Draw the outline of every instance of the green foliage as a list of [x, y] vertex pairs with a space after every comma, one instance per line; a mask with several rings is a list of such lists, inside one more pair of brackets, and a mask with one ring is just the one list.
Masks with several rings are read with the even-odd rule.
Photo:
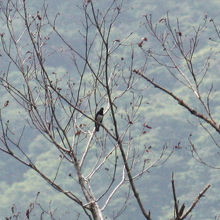
[[[135, 100], [143, 96], [143, 98], [138, 117], [133, 119], [132, 130], [133, 143], [135, 143], [137, 152], [142, 152], [144, 146], [152, 146], [152, 149], [143, 159], [157, 158], [163, 146], [167, 145], [170, 152], [177, 143], [181, 141], [182, 149], [176, 149], [174, 154], [166, 164], [152, 169], [139, 184], [144, 201], [151, 209], [155, 219], [166, 219], [171, 218], [173, 208], [170, 182], [171, 172], [175, 172], [177, 189], [180, 201], [189, 205], [207, 183], [213, 183], [212, 190], [193, 213], [193, 219], [208, 219], [211, 215], [213, 218], [219, 210], [217, 205], [219, 201], [217, 194], [220, 180], [217, 170], [208, 169], [191, 159], [188, 138], [191, 133], [194, 142], [203, 158], [209, 162], [218, 166], [219, 162], [214, 145], [207, 133], [199, 128], [198, 123], [190, 114], [165, 95], [150, 86], [140, 79], [137, 83], [138, 91]], [[206, 12], [211, 16], [215, 17], [219, 9], [218, 1], [205, 2], [199, 1], [192, 2], [188, 1], [181, 2], [173, 0], [165, 1], [126, 1], [118, 22], [112, 30], [112, 46], [114, 40], [124, 38], [133, 32], [128, 42], [133, 42], [136, 48], [140, 39], [147, 34], [142, 24], [143, 20], [142, 15], [152, 13], [156, 22], [168, 12], [173, 25], [176, 21], [177, 16], [182, 26], [184, 34], [191, 35], [192, 25], [198, 25]], [[53, 201], [53, 207], [58, 209], [59, 217], [61, 212], [68, 217], [67, 210], [69, 209], [70, 216], [80, 210], [74, 206], [74, 211], [72, 203], [58, 193], [54, 192], [40, 177], [30, 170], [19, 169], [19, 173], [13, 173], [6, 167], [17, 167], [17, 163], [3, 157], [0, 163], [4, 173], [4, 179], [0, 179], [0, 187], [1, 197], [0, 208], [1, 218], [8, 215], [10, 206], [14, 203], [21, 209], [27, 206], [35, 198], [36, 192], [40, 192], [40, 201], [44, 207]], [[84, 48], [79, 30], [82, 26], [81, 20], [83, 15], [77, 5], [78, 1], [71, 3], [67, 1], [56, 1], [52, 3], [48, 2], [48, 10], [52, 20], [58, 11], [60, 15], [57, 23], [61, 34], [82, 53]], [[59, 152], [38, 133], [34, 129], [30, 129], [23, 144], [29, 155], [44, 172], [51, 177], [55, 177], [55, 170], [61, 160]], [[68, 81], [78, 83], [78, 76], [70, 58], [63, 51], [64, 57], [53, 55], [48, 59], [47, 70], [56, 78], [63, 79], [58, 86], [66, 89]], [[172, 82], [161, 67], [155, 66], [148, 66], [148, 75], [156, 76], [156, 80], [160, 80], [163, 85], [170, 88], [192, 106], [197, 107], [197, 103], [186, 88]], [[9, 100], [9, 107], [1, 109], [4, 117], [15, 124], [14, 131], [21, 132], [23, 123], [26, 118], [25, 113], [5, 92], [1, 90], [2, 99], [0, 104], [3, 108], [5, 101]], [[219, 53], [219, 45], [209, 41], [207, 33], [201, 40], [205, 43], [200, 46], [194, 57], [195, 66], [199, 70], [204, 59], [211, 53]], [[72, 167], [62, 162], [57, 179], [59, 184], [68, 189], [74, 189], [76, 193], [79, 191]], [[129, 103], [133, 101], [132, 94], [128, 94], [124, 99], [117, 102], [117, 118], [120, 122], [119, 127], [122, 132], [128, 123], [125, 110], [130, 108]], [[211, 61], [210, 73], [204, 82], [204, 95], [213, 82], [214, 88], [218, 88], [220, 84], [218, 73], [218, 59]], [[109, 173], [113, 173], [104, 169], [96, 174], [95, 189], [98, 189], [98, 194], [103, 194], [102, 186], [108, 184], [110, 180]], [[106, 214], [111, 220], [113, 210], [123, 203], [128, 189], [122, 188], [120, 192], [114, 196], [112, 204], [108, 208]], [[122, 61], [120, 57], [124, 57], [124, 71], [130, 72], [128, 66], [131, 48], [126, 48], [110, 58], [113, 65]], [[88, 174], [91, 170], [96, 158], [100, 152], [99, 145], [94, 142], [91, 149], [88, 162], [83, 168], [84, 173]], [[134, 219], [138, 211], [131, 200], [128, 205], [127, 214], [123, 214], [121, 219]], [[220, 120], [219, 111], [219, 91], [215, 91], [213, 104], [213, 116]], [[22, 89], [22, 83], [19, 79], [17, 70], [13, 70], [10, 74], [16, 88]], [[90, 83], [93, 75], [87, 71], [85, 75], [86, 92], [93, 89]], [[34, 1], [28, 6], [34, 15], [40, 8], [40, 1]], [[105, 116], [104, 125], [109, 128], [113, 127], [109, 112]], [[60, 48], [59, 41], [54, 37], [49, 44], [51, 48]], [[135, 63], [137, 67], [142, 63], [141, 56], [135, 49]], [[147, 47], [154, 47], [156, 43], [152, 41], [152, 37], [148, 36]], [[9, 183], [10, 175], [19, 175], [19, 180]], [[83, 118], [82, 122], [91, 128], [94, 124]], [[93, 53], [95, 54], [101, 43], [97, 41], [94, 46]], [[115, 161], [114, 154], [108, 160], [107, 165]], [[122, 83], [114, 95], [117, 96], [123, 87]], [[144, 123], [149, 124], [153, 129], [144, 128]], [[93, 63], [95, 69], [97, 61], [94, 55]], [[215, 47], [213, 52], [209, 47]], [[118, 164], [123, 165], [120, 159]], [[19, 26], [21, 21], [16, 21]], [[93, 117], [95, 112], [90, 112]], [[4, 25], [2, 31], [6, 31]], [[103, 9], [106, 4], [102, 3]], [[93, 32], [91, 38], [95, 36]], [[163, 166], [162, 171], [159, 170]], [[187, 121], [193, 124], [192, 126]], [[82, 147], [85, 147], [83, 142]]]

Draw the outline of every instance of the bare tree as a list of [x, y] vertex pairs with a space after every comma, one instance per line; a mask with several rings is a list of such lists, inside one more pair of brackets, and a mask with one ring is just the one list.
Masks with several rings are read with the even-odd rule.
[[[206, 52], [206, 57], [200, 57], [197, 53], [201, 47], [202, 35], [205, 35], [206, 39], [218, 43], [219, 33], [217, 26], [213, 19], [209, 19], [206, 14], [201, 24], [197, 26], [193, 26], [190, 30], [184, 29], [178, 19], [177, 19], [175, 24], [172, 24], [168, 15], [155, 22], [154, 23], [152, 14], [143, 16], [145, 17], [144, 27], [146, 28], [146, 36], [140, 41], [138, 45], [146, 58], [144, 64], [133, 69], [134, 74], [138, 75], [163, 93], [172, 98], [179, 105], [189, 112], [197, 121], [197, 125], [207, 134], [212, 142], [211, 148], [216, 147], [216, 155], [218, 155], [219, 144], [218, 139], [220, 131], [220, 127], [215, 113], [215, 94], [218, 88], [214, 86], [214, 80], [210, 80], [215, 73], [212, 72], [211, 67], [212, 60], [216, 57], [219, 51], [212, 48], [211, 47], [208, 56]], [[201, 191], [188, 210], [185, 212], [185, 204], [180, 205], [176, 195], [174, 180], [172, 176], [172, 187], [174, 203], [174, 219], [185, 219], [211, 185], [209, 184]], [[200, 153], [199, 146], [196, 146], [192, 139], [192, 134], [189, 134], [188, 140], [193, 158], [200, 163], [210, 168], [219, 169], [219, 166], [215, 165], [213, 159], [211, 163], [206, 161]], [[166, 86], [164, 82], [160, 79], [163, 76], [154, 78], [154, 74], [149, 74], [149, 70], [148, 65], [151, 64], [161, 67], [164, 75], [171, 81], [173, 86]], [[212, 22], [216, 35], [212, 37], [206, 37], [210, 34], [213, 34], [213, 32], [207, 34], [207, 29], [210, 28], [210, 24]], [[145, 46], [147, 41], [151, 41], [152, 45], [151, 47]], [[182, 88], [183, 93], [176, 93], [177, 88]], [[202, 61], [198, 63], [199, 57]]]
[[[213, 115], [214, 109], [211, 109], [215, 102], [214, 98], [216, 90], [214, 87], [214, 81], [208, 84], [208, 80], [212, 77], [213, 73], [210, 70], [211, 62], [218, 52], [210, 48], [210, 51], [206, 57], [199, 57], [202, 61], [201, 65], [196, 64], [198, 57], [197, 52], [200, 46], [199, 43], [201, 40], [201, 35], [205, 33], [211, 21], [214, 25], [218, 37], [218, 31], [213, 19], [209, 19], [206, 14], [201, 24], [196, 27], [192, 27], [189, 31], [181, 29], [181, 25], [178, 19], [176, 20], [176, 24], [172, 25], [167, 13], [167, 16], [162, 18], [157, 22], [153, 23], [152, 15], [146, 15], [144, 25], [149, 36], [156, 41], [157, 45], [156, 49], [142, 47], [143, 40], [139, 46], [147, 59], [152, 61], [161, 67], [163, 67], [164, 72], [174, 84], [173, 88], [168, 88], [147, 75], [146, 64], [139, 68], [132, 70], [135, 74], [139, 75], [149, 83], [169, 96], [196, 118], [198, 119], [198, 124], [209, 136], [215, 146], [219, 149], [217, 138], [220, 132], [220, 127], [218, 121]], [[219, 167], [207, 163], [200, 156], [192, 140], [192, 134], [190, 134], [188, 138], [191, 148], [192, 156], [198, 161], [212, 168], [217, 168]], [[175, 86], [183, 88], [185, 93], [179, 95], [175, 94]], [[191, 98], [191, 103], [184, 100], [184, 95], [188, 92]], [[208, 40], [213, 40], [210, 36]]]
[[25, 210], [23, 214], [22, 212], [24, 211], [19, 211], [15, 204], [12, 205], [10, 209], [11, 211], [10, 215], [7, 217], [5, 217], [5, 220], [18, 220], [24, 218], [23, 216], [25, 216], [25, 219], [31, 219], [32, 213], [37, 209], [35, 208], [39, 208], [38, 215], [34, 214], [32, 215], [38, 218], [38, 219], [43, 220], [45, 216], [49, 217], [51, 220], [55, 220], [54, 214], [56, 210], [53, 210], [51, 207], [51, 203], [50, 201], [49, 208], [46, 209], [42, 207], [42, 206], [38, 201], [38, 197], [40, 193], [41, 192], [38, 192], [33, 202], [32, 200], [26, 209]]
[[[141, 71], [134, 68], [134, 52], [133, 45], [128, 42], [130, 34], [125, 35], [123, 39], [119, 39], [111, 33], [121, 12], [123, 1], [112, 0], [108, 2], [108, 7], [99, 9], [98, 2], [86, 0], [79, 8], [83, 15], [82, 28], [79, 32], [81, 45], [75, 45], [63, 34], [59, 25], [59, 13], [52, 20], [48, 13], [48, 7], [45, 3], [40, 11], [30, 11], [27, 1], [9, 0], [1, 4], [2, 21], [5, 22], [5, 33], [1, 33], [1, 42], [6, 63], [1, 73], [0, 84], [22, 110], [25, 117], [22, 125], [23, 129], [16, 131], [15, 123], [5, 117], [6, 112], [10, 107], [12, 101], [6, 100], [0, 112], [1, 134], [1, 143], [0, 150], [37, 172], [52, 187], [66, 196], [81, 208], [88, 219], [104, 219], [106, 209], [110, 204], [115, 194], [123, 187], [127, 188], [123, 204], [111, 218], [116, 219], [126, 208], [127, 202], [133, 195], [144, 218], [150, 220], [152, 219], [148, 204], [144, 204], [134, 181], [141, 178], [152, 168], [162, 164], [172, 155], [174, 148], [169, 149], [165, 144], [160, 152], [155, 152], [155, 156], [151, 155], [152, 150], [150, 145], [142, 146], [135, 142], [133, 136], [138, 125], [143, 135], [151, 128], [140, 113], [140, 108], [144, 105], [142, 101], [143, 97], [136, 92], [139, 81], [134, 72], [177, 100], [179, 104], [188, 109], [192, 114], [208, 123], [219, 133], [219, 128], [210, 113], [209, 105], [204, 102], [199, 90], [199, 86], [205, 74], [199, 82], [193, 70], [192, 59], [201, 27], [196, 32], [195, 38], [191, 42], [190, 51], [185, 52], [181, 38], [181, 31], [173, 33], [169, 22], [165, 21], [181, 54], [185, 60], [193, 79], [193, 84], [176, 64], [165, 45], [167, 37], [159, 38], [150, 18], [146, 16], [146, 21], [151, 33], [155, 36], [173, 63], [173, 67], [165, 66], [173, 76], [171, 68], [176, 69], [186, 82], [177, 79], [194, 92], [205, 109], [207, 116], [198, 112], [172, 93], [156, 83]], [[54, 168], [54, 175], [46, 173], [33, 159], [23, 143], [27, 131], [36, 131], [44, 137], [48, 147], [54, 147], [57, 151], [58, 164]], [[51, 71], [47, 62], [52, 57], [59, 53], [71, 60], [72, 71], [62, 72]], [[65, 179], [60, 179], [60, 168], [65, 162], [72, 171], [64, 177], [71, 178], [74, 184], [80, 188], [78, 192], [65, 188]], [[173, 181], [173, 190], [176, 214], [177, 219], [184, 219], [192, 210], [210, 185], [205, 188], [195, 202], [185, 213], [178, 208]], [[104, 106], [104, 119], [100, 126], [99, 133], [95, 131], [95, 113]], [[60, 46], [59, 49], [52, 50], [49, 46], [52, 38], [56, 39]], [[151, 51], [142, 51], [160, 63]], [[123, 50], [130, 54], [126, 59], [119, 55]], [[100, 189], [100, 179], [104, 184]], [[139, 44], [140, 48], [146, 39]]]

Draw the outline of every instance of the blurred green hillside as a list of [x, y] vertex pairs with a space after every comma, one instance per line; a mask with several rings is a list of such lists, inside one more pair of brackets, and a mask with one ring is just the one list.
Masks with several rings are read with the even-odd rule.
[[[220, 173], [219, 150], [205, 130], [199, 126], [198, 120], [180, 106], [172, 99], [143, 80], [137, 77], [137, 93], [135, 98], [143, 96], [142, 104], [140, 108], [140, 114], [133, 126], [132, 138], [137, 150], [141, 151], [144, 146], [152, 146], [152, 150], [146, 158], [156, 159], [164, 146], [168, 146], [167, 156], [180, 141], [181, 149], [176, 149], [167, 162], [152, 168], [141, 180], [137, 180], [137, 186], [144, 203], [151, 211], [153, 219], [158, 220], [171, 219], [173, 212], [173, 201], [171, 183], [171, 176], [173, 171], [175, 175], [177, 193], [180, 199], [188, 207], [206, 184], [210, 183], [212, 187], [201, 200], [193, 212], [192, 220], [214, 220], [216, 215], [220, 215], [219, 207]], [[149, 38], [143, 48], [159, 49], [157, 42], [148, 34], [144, 25], [145, 20], [143, 15], [152, 14], [153, 21], [157, 22], [169, 12], [169, 19], [174, 26], [178, 17], [184, 35], [189, 36], [193, 34], [193, 26], [197, 26], [203, 21], [205, 14], [209, 18], [213, 18], [220, 27], [219, 17], [220, 7], [219, 1], [215, 0], [208, 2], [203, 0], [199, 1], [155, 0], [125, 0], [122, 7], [121, 14], [112, 30], [111, 41], [118, 39], [123, 39], [132, 33], [128, 41], [133, 43], [135, 57], [133, 66], [137, 68], [143, 64], [143, 55], [137, 45], [143, 37]], [[14, 203], [19, 211], [25, 212], [30, 203], [34, 201], [36, 194], [40, 192], [38, 200], [46, 210], [51, 205], [52, 209], [56, 209], [55, 218], [64, 220], [75, 219], [80, 209], [74, 205], [62, 195], [54, 190], [34, 172], [0, 151], [0, 165], [1, 169], [0, 180], [0, 219], [10, 215], [12, 206]], [[214, 96], [211, 105], [213, 116], [220, 121], [219, 109], [220, 99], [219, 52], [219, 41], [212, 41], [208, 38], [218, 39], [212, 24], [208, 23], [207, 28], [200, 37], [199, 45], [194, 58], [194, 68], [199, 71], [206, 58], [213, 53], [213, 58], [210, 62], [210, 69], [202, 88], [205, 95], [213, 83]], [[83, 54], [85, 47], [80, 33], [83, 15], [79, 7], [82, 3], [76, 0], [72, 1], [48, 1], [48, 15], [52, 20], [59, 11], [57, 22], [59, 30], [68, 42]], [[33, 128], [29, 128], [24, 130], [24, 137], [22, 144], [24, 148], [39, 167], [43, 167], [45, 173], [53, 177], [60, 160], [60, 153]], [[69, 80], [65, 78], [65, 73], [71, 73], [71, 81], [77, 84], [79, 77], [75, 72], [73, 60], [62, 50], [61, 41], [53, 34], [48, 44], [48, 57], [46, 61], [46, 65], [49, 72], [55, 72], [64, 80], [59, 86], [65, 86], [65, 82]], [[192, 97], [188, 90], [172, 79], [168, 74], [165, 69], [150, 60], [146, 72], [163, 86], [170, 89], [194, 107], [199, 107], [196, 99]], [[5, 101], [9, 100], [9, 106], [1, 111], [6, 121], [8, 120], [15, 125], [14, 129], [19, 135], [23, 128], [23, 122], [27, 120], [25, 112], [18, 105], [6, 92], [3, 88], [0, 88], [1, 99], [0, 106], [4, 105]], [[67, 164], [63, 163], [58, 178], [59, 184], [70, 190], [79, 191], [74, 181], [74, 170]], [[116, 102], [117, 108], [117, 117], [120, 122], [119, 127], [122, 132], [126, 126], [125, 115], [125, 109], [129, 108], [128, 101], [133, 100], [130, 92], [122, 101]], [[143, 219], [133, 198], [127, 203], [128, 208], [119, 218], [120, 220]], [[111, 204], [105, 212], [107, 219], [112, 219], [112, 213], [124, 202], [126, 190], [122, 187], [121, 191], [114, 196]], [[128, 72], [131, 54], [131, 46], [119, 51], [111, 60], [112, 64], [117, 63], [123, 56], [124, 67]], [[188, 139], [191, 133], [194, 144], [203, 159], [209, 164], [219, 168], [213, 169], [203, 165], [192, 158]], [[101, 196], [103, 184], [109, 181], [107, 173], [100, 171], [97, 175], [94, 187]], [[85, 169], [89, 170], [95, 162], [94, 155], [100, 153], [100, 149], [94, 144], [91, 151], [90, 159]], [[35, 13], [41, 9], [43, 1], [34, 0], [28, 3], [28, 8]], [[16, 69], [12, 67], [10, 75], [18, 87], [23, 85], [18, 81]], [[5, 71], [9, 59], [3, 56], [0, 60], [1, 72]], [[110, 115], [105, 115], [104, 125], [110, 129], [113, 127]], [[94, 1], [99, 8], [106, 8], [105, 1]], [[31, 219], [38, 220], [39, 207], [35, 210]], [[152, 128], [143, 133], [143, 123], [149, 124]], [[220, 143], [220, 137], [211, 129], [216, 140]], [[89, 73], [85, 79], [89, 86], [90, 78]], [[85, 119], [85, 121], [91, 128], [94, 124]], [[5, 26], [1, 23], [2, 30], [0, 32], [6, 32]], [[95, 47], [100, 47], [99, 42], [95, 42]], [[95, 67], [97, 61], [92, 57]], [[50, 29], [44, 29], [46, 34]], [[119, 88], [116, 94], [123, 88]], [[123, 161], [119, 160], [120, 166]], [[95, 34], [91, 32], [91, 37]]]

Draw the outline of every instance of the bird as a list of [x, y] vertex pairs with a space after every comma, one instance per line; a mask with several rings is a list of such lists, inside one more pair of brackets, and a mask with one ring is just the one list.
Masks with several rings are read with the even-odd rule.
[[103, 114], [104, 108], [102, 108], [96, 113], [95, 118], [96, 122], [95, 120], [95, 127], [97, 133], [99, 130], [100, 125], [102, 122], [104, 114], [103, 116]]

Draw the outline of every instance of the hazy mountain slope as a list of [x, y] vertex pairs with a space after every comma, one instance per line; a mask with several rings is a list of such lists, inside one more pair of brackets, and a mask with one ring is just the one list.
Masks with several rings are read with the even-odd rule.
[[[137, 185], [146, 204], [151, 210], [153, 218], [161, 220], [171, 218], [173, 210], [173, 203], [171, 189], [171, 172], [175, 173], [177, 193], [180, 197], [181, 202], [186, 202], [186, 206], [190, 205], [193, 200], [207, 183], [212, 184], [212, 188], [201, 201], [193, 213], [192, 219], [211, 220], [219, 213], [219, 195], [220, 183], [219, 170], [211, 169], [199, 164], [192, 158], [187, 138], [191, 133], [194, 142], [204, 159], [209, 163], [220, 167], [219, 159], [216, 148], [205, 131], [198, 127], [198, 122], [187, 111], [176, 105], [176, 102], [151, 86], [147, 88], [148, 84], [140, 80], [138, 86], [142, 91], [144, 105], [141, 110], [145, 116], [135, 125], [133, 134], [137, 146], [152, 145], [152, 154], [157, 156], [165, 143], [170, 150], [180, 141], [183, 149], [178, 149], [164, 165], [152, 169], [141, 182], [137, 181]], [[218, 1], [196, 1], [192, 2], [188, 0], [181, 3], [176, 0], [160, 1], [130, 0], [124, 2], [122, 14], [113, 30], [112, 40], [124, 38], [133, 32], [130, 40], [136, 44], [147, 33], [142, 25], [144, 21], [143, 15], [151, 13], [156, 22], [169, 11], [170, 18], [174, 25], [177, 17], [183, 26], [183, 30], [189, 35], [192, 30], [192, 25], [198, 25], [206, 14], [212, 18], [219, 19], [220, 6]], [[1, 199], [0, 204], [0, 218], [9, 215], [11, 205], [15, 203], [19, 210], [24, 210], [35, 197], [36, 193], [40, 191], [40, 201], [46, 208], [52, 199], [54, 208], [58, 208], [56, 216], [63, 216], [61, 220], [70, 219], [71, 214], [77, 211], [68, 200], [53, 190], [35, 174], [7, 156], [0, 153], [0, 163], [1, 167], [0, 186]], [[73, 2], [65, 1], [48, 3], [49, 13], [52, 18], [59, 10], [60, 14], [58, 21], [59, 28], [69, 41], [80, 50], [84, 48], [78, 31], [80, 28], [82, 15], [75, 5], [78, 1]], [[25, 148], [30, 154], [34, 161], [41, 165], [46, 167], [45, 172], [51, 175], [56, 175], [51, 171], [58, 165], [59, 153], [36, 132], [25, 131], [26, 137], [24, 141]], [[163, 68], [149, 65], [149, 74], [156, 75], [157, 79], [162, 79], [161, 83], [174, 91], [192, 104], [196, 106], [196, 102], [189, 95], [185, 89], [174, 83], [164, 72]], [[220, 96], [219, 88], [220, 84], [218, 59], [212, 61], [210, 74], [204, 84], [209, 87], [214, 79], [215, 100], [212, 104], [214, 115], [220, 120], [219, 112]], [[63, 74], [67, 71], [72, 72], [74, 77], [73, 65], [69, 57], [62, 55], [52, 55], [47, 62], [48, 68], [51, 72], [56, 71]], [[10, 100], [8, 109], [3, 114], [10, 120], [16, 119], [17, 130], [20, 131], [19, 120], [25, 120], [24, 114], [4, 91], [0, 90], [2, 98], [0, 103], [3, 107], [5, 100]], [[210, 45], [218, 52], [219, 45], [209, 41], [209, 34], [205, 33], [201, 40], [201, 44], [196, 54], [196, 66], [200, 67], [201, 62], [210, 52]], [[71, 189], [75, 187], [73, 180], [68, 176], [72, 169], [64, 164], [59, 179], [60, 183]], [[138, 219], [142, 219], [134, 201], [129, 201], [129, 210], [118, 219], [133, 219], [138, 216]], [[122, 203], [125, 194], [123, 190], [116, 195], [114, 201], [108, 208], [106, 214], [111, 219], [112, 210]], [[153, 128], [145, 134], [135, 130], [136, 126], [143, 121], [148, 122]], [[50, 50], [59, 49], [59, 40], [53, 35]], [[118, 103], [118, 117], [122, 114], [126, 103]], [[124, 51], [112, 60], [122, 57], [129, 58], [128, 49]], [[137, 48], [136, 67], [141, 63], [141, 56]], [[36, 13], [39, 4], [36, 0], [31, 7]], [[156, 43], [151, 41], [151, 36], [146, 36], [150, 39], [146, 46], [153, 47]], [[111, 127], [111, 122], [106, 114], [105, 125]], [[211, 37], [216, 36], [210, 28]], [[96, 177], [101, 179], [102, 172]], [[97, 189], [102, 187], [98, 183]], [[98, 150], [94, 145], [94, 151]], [[91, 158], [91, 165], [94, 160]]]

